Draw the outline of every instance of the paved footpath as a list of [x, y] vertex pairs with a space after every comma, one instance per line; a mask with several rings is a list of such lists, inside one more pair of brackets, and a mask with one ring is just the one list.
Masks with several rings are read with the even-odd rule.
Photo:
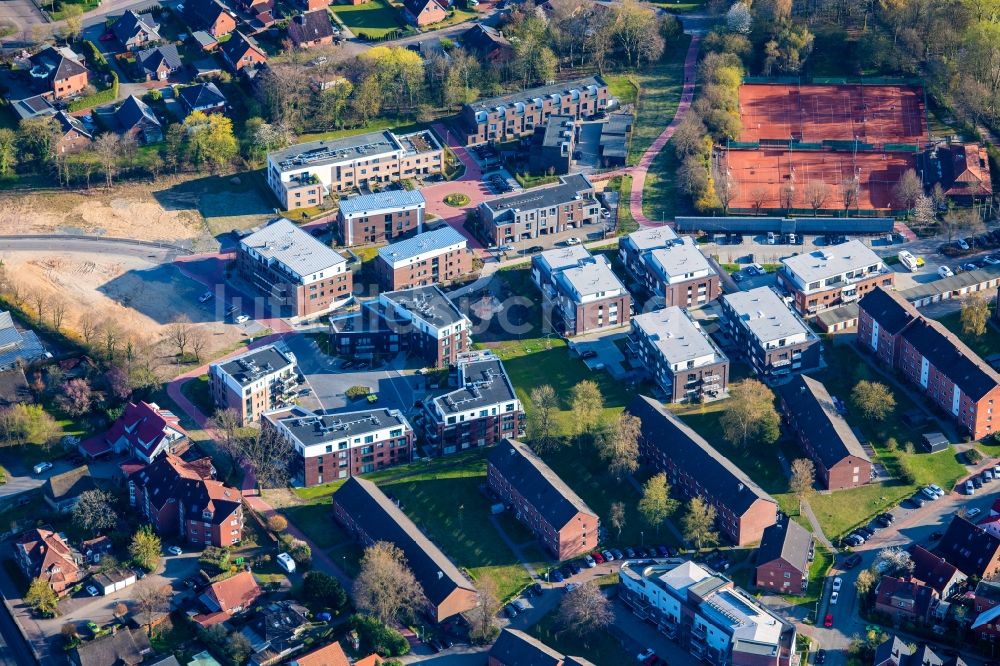
[[631, 170], [633, 178], [629, 201], [629, 206], [632, 217], [641, 226], [659, 226], [660, 223], [649, 220], [643, 213], [642, 204], [645, 179], [650, 166], [671, 138], [689, 110], [694, 96], [697, 59], [701, 35], [693, 33], [684, 65], [684, 82], [681, 98], [673, 119], [642, 156], [638, 165]]

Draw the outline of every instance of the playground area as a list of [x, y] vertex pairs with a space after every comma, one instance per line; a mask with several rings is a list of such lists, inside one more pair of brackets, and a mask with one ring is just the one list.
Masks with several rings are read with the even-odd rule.
[[[861, 152], [855, 154], [849, 151], [793, 151], [764, 149], [760, 150], [730, 150], [721, 158], [737, 185], [735, 196], [729, 205], [735, 209], [797, 209], [812, 212], [814, 208], [820, 211], [844, 210], [845, 191], [857, 194], [846, 194], [851, 201], [850, 210], [877, 210], [893, 208], [893, 189], [903, 172], [916, 166], [916, 154], [903, 153]], [[850, 185], [857, 178], [857, 187]]]
[[739, 90], [740, 113], [743, 127], [739, 142], [795, 141], [804, 143], [855, 142], [889, 150], [898, 144], [923, 145], [927, 142], [926, 119], [923, 90], [915, 86], [889, 85], [743, 84]]

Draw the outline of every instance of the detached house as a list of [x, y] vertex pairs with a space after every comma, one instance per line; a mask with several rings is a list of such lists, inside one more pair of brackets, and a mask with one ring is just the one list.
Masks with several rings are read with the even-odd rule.
[[782, 594], [804, 595], [808, 585], [809, 565], [813, 550], [812, 534], [793, 520], [787, 518], [782, 522], [778, 522], [764, 530], [758, 552], [756, 570], [756, 587], [765, 589]]
[[910, 551], [910, 557], [913, 564], [912, 577], [935, 589], [939, 595], [941, 599], [946, 599], [959, 592], [965, 585], [967, 576], [950, 563], [919, 545], [914, 545]]
[[153, 144], [163, 140], [163, 129], [160, 121], [151, 107], [134, 95], [129, 95], [112, 114], [113, 119], [117, 133], [121, 135], [130, 135], [143, 145]]
[[246, 35], [236, 30], [231, 39], [224, 43], [221, 48], [225, 60], [233, 72], [238, 73], [247, 68], [253, 69], [268, 62], [266, 54], [252, 37]]
[[90, 72], [82, 63], [82, 58], [67, 47], [57, 48], [49, 46], [30, 58], [31, 66], [29, 73], [36, 86], [44, 91], [42, 95], [59, 100], [82, 93], [89, 83]]
[[185, 4], [184, 15], [188, 24], [193, 30], [206, 32], [217, 40], [233, 32], [236, 28], [236, 20], [222, 3], [217, 0], [187, 0]]
[[61, 110], [53, 115], [60, 127], [61, 136], [56, 140], [55, 149], [61, 154], [74, 153], [89, 147], [93, 140], [93, 132], [85, 126], [81, 120]]
[[157, 532], [164, 535], [180, 537], [193, 546], [200, 548], [209, 545], [225, 548], [241, 542], [243, 523], [242, 496], [240, 491], [214, 479], [214, 466], [189, 463], [167, 452], [149, 465], [129, 474], [128, 483], [130, 504], [141, 512]]
[[179, 418], [171, 412], [160, 408], [157, 404], [141, 401], [127, 404], [123, 413], [106, 433], [84, 441], [79, 446], [81, 453], [91, 458], [95, 458], [108, 453], [129, 454], [143, 462], [150, 463], [160, 454], [177, 450], [182, 442], [186, 443], [187, 433], [179, 426]]
[[447, 9], [437, 0], [404, 0], [404, 14], [408, 22], [418, 27], [421, 27], [442, 21], [447, 17]]
[[137, 60], [145, 75], [147, 80], [167, 80], [169, 76], [179, 71], [183, 67], [183, 63], [175, 45], [169, 44], [140, 51], [137, 55]]
[[140, 629], [134, 631], [126, 627], [96, 640], [82, 642], [74, 649], [71, 660], [77, 666], [139, 666], [153, 651], [145, 631]]
[[888, 615], [893, 618], [896, 623], [907, 621], [922, 624], [926, 623], [940, 602], [940, 598], [936, 590], [913, 578], [898, 578], [891, 576], [883, 575], [876, 589], [875, 608], [877, 612]]
[[235, 615], [249, 610], [262, 593], [251, 571], [242, 571], [232, 576], [212, 583], [200, 594], [199, 599], [209, 612], [194, 616], [193, 620], [202, 627], [210, 626], [227, 620]]
[[513, 56], [513, 45], [503, 34], [502, 30], [481, 23], [477, 23], [461, 34], [460, 40], [462, 47], [467, 51], [475, 55], [477, 60], [482, 63], [499, 64], [509, 61]]
[[93, 490], [97, 488], [88, 466], [84, 465], [51, 477], [43, 484], [43, 496], [47, 504], [55, 511], [59, 513], [68, 513], [73, 510], [82, 493]]
[[332, 44], [334, 36], [334, 32], [329, 13], [326, 9], [295, 15], [288, 24], [288, 37], [297, 48], [308, 48], [316, 46]]
[[110, 30], [126, 50], [136, 50], [161, 39], [158, 31], [159, 27], [148, 15], [141, 16], [129, 9], [112, 24]]
[[955, 515], [933, 552], [944, 560], [953, 565], [966, 576], [984, 579], [994, 579], [1000, 571], [1000, 538], [960, 516]]
[[200, 111], [207, 114], [224, 112], [228, 101], [223, 94], [213, 82], [207, 82], [185, 87], [180, 89], [177, 96], [187, 116], [196, 111]]
[[40, 578], [48, 583], [57, 595], [62, 596], [69, 593], [71, 587], [81, 580], [85, 573], [79, 568], [83, 558], [65, 542], [62, 536], [49, 528], [44, 527], [30, 530], [19, 537], [14, 543], [15, 559], [27, 578], [31, 580]]
[[506, 439], [492, 450], [488, 458], [487, 483], [489, 488], [511, 511], [519, 521], [526, 525], [554, 556], [561, 561], [584, 555], [598, 546], [599, 518], [569, 486], [524, 443], [511, 439]]

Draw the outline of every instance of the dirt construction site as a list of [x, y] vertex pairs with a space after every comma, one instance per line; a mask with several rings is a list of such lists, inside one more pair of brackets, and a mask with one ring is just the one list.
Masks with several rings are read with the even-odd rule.
[[[186, 317], [207, 336], [205, 355], [235, 347], [242, 337], [238, 329], [225, 324], [212, 306], [199, 306], [198, 296], [206, 287], [185, 277], [170, 263], [161, 264], [155, 259], [103, 252], [49, 251], [3, 252], [3, 259], [8, 271], [20, 284], [25, 294], [46, 293], [50, 303], [58, 299], [67, 305], [63, 328], [79, 332], [83, 321], [88, 318], [93, 324], [112, 320], [125, 335], [148, 341], [165, 339], [167, 326], [181, 317]], [[33, 307], [29, 302], [24, 305], [30, 313]]]

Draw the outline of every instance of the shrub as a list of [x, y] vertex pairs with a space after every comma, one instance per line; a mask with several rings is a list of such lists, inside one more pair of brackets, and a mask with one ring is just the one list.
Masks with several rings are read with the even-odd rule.
[[886, 449], [891, 452], [896, 452], [898, 449], [898, 443], [895, 438], [891, 437], [885, 442]]
[[356, 399], [365, 397], [370, 393], [371, 389], [366, 386], [352, 386], [345, 391], [346, 397], [350, 399]]
[[974, 465], [979, 463], [983, 460], [984, 456], [979, 450], [974, 448], [970, 448], [964, 453], [969, 465], [970, 464]]
[[410, 649], [407, 640], [398, 632], [380, 622], [375, 618], [367, 616], [356, 615], [351, 618], [351, 626], [358, 634], [364, 652], [374, 652], [391, 657], [400, 656], [408, 653]]
[[453, 193], [445, 196], [443, 202], [447, 205], [454, 207], [459, 207], [467, 205], [470, 201], [469, 197], [463, 193]]
[[267, 527], [269, 531], [276, 533], [286, 531], [288, 524], [287, 520], [283, 516], [275, 514], [267, 519]]

